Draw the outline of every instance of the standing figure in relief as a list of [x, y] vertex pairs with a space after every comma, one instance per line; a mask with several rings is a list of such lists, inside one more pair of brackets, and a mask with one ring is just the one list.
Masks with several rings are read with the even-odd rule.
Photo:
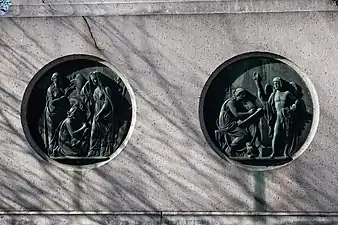
[[273, 80], [273, 93], [264, 91], [261, 83], [261, 79], [258, 73], [253, 73], [253, 77], [257, 88], [258, 96], [265, 108], [265, 117], [268, 123], [269, 131], [269, 135], [272, 140], [272, 149], [271, 158], [280, 156], [284, 157], [288, 156], [291, 157], [292, 153], [299, 143], [299, 139], [306, 123], [311, 120], [311, 115], [306, 110], [305, 102], [302, 100], [303, 94], [300, 86], [293, 82], [288, 83], [279, 77], [275, 77]]
[[96, 86], [93, 82], [90, 76], [89, 77], [89, 78], [84, 85], [81, 90], [80, 93], [81, 100], [84, 105], [85, 105], [86, 109], [86, 114], [88, 121], [89, 122], [91, 123], [92, 122], [94, 107], [94, 103], [93, 94], [96, 87]]
[[[258, 97], [265, 110], [268, 106], [268, 100], [273, 91], [273, 86], [270, 84], [266, 84], [264, 88], [261, 82], [261, 78], [259, 74], [255, 71], [252, 76], [253, 79], [255, 83], [257, 90], [257, 95]], [[260, 125], [259, 123], [261, 134], [261, 139], [265, 146], [271, 146], [273, 131], [268, 125], [266, 113], [266, 109], [265, 111], [265, 116], [260, 119]], [[265, 129], [269, 129], [268, 133]]]
[[68, 87], [72, 90], [69, 96], [69, 99], [72, 106], [76, 103], [81, 102], [82, 102], [81, 95], [81, 91], [86, 81], [86, 80], [82, 74], [78, 73], [76, 73], [74, 78], [70, 80], [70, 87]]
[[294, 128], [293, 120], [295, 112], [297, 108], [299, 101], [283, 84], [283, 80], [279, 77], [275, 77], [273, 80], [273, 85], [274, 89], [268, 100], [266, 111], [267, 118], [270, 129], [273, 129], [272, 148], [272, 152], [271, 157], [284, 156], [290, 156], [290, 152], [292, 149], [291, 143], [294, 143], [293, 139], [295, 138], [293, 134]]
[[[87, 156], [109, 156], [113, 151], [115, 141], [114, 136], [114, 106], [112, 100], [112, 93], [111, 89], [103, 84], [101, 79], [104, 75], [98, 71], [94, 71], [89, 74], [89, 81], [93, 86], [93, 92], [92, 96], [93, 106], [93, 110], [91, 127], [89, 151]], [[86, 88], [86, 84], [85, 86], [82, 88]]]
[[67, 116], [67, 111], [69, 107], [69, 103], [67, 97], [67, 91], [65, 91], [62, 85], [62, 81], [59, 73], [56, 72], [52, 74], [51, 79], [52, 83], [47, 90], [46, 100], [45, 113], [44, 123], [45, 131], [45, 145], [48, 150], [48, 155], [53, 155], [53, 148], [55, 135], [57, 136], [56, 132], [55, 132], [58, 127], [64, 118], [65, 119]]

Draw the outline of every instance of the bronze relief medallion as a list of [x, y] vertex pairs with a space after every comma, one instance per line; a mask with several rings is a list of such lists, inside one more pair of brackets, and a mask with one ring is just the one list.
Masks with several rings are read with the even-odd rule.
[[318, 126], [319, 112], [318, 98], [314, 87], [309, 79], [290, 61], [280, 56], [268, 53], [253, 52], [237, 56], [225, 62], [214, 71], [208, 80], [203, 90], [200, 103], [200, 119], [203, 132], [209, 143], [218, 154], [227, 160], [251, 170], [263, 170], [275, 168], [285, 165], [297, 158], [309, 145]]
[[21, 111], [21, 116], [24, 132], [29, 143], [43, 158], [62, 164], [83, 167], [90, 165], [100, 165], [115, 157], [125, 146], [131, 135], [134, 125], [136, 112], [134, 96], [131, 88], [126, 79], [112, 66], [103, 60], [93, 56], [83, 55], [71, 55], [54, 60], [41, 69], [31, 80], [24, 94]]

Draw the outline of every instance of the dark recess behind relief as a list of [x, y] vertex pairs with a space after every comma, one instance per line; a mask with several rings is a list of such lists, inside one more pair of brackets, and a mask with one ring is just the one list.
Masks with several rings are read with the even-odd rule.
[[[287, 65], [275, 59], [264, 57], [252, 57], [240, 60], [239, 60], [221, 69], [219, 73], [214, 78], [207, 90], [203, 104], [203, 114], [205, 126], [211, 140], [216, 143], [214, 132], [217, 128], [216, 121], [219, 115], [221, 107], [224, 101], [230, 97], [230, 92], [241, 85], [237, 79], [243, 75], [243, 82], [246, 83], [246, 87], [249, 99], [254, 102], [260, 107], [263, 107], [257, 97], [257, 91], [253, 80], [248, 72], [250, 70], [254, 71], [255, 70], [269, 64], [274, 68], [273, 76], [280, 76], [288, 82], [293, 81], [300, 85], [302, 89], [304, 99], [307, 109], [311, 112], [313, 108], [312, 102], [310, 97], [310, 93], [305, 83], [297, 73], [297, 72]], [[301, 139], [300, 145], [303, 144], [311, 127], [312, 123], [307, 123], [304, 134]], [[265, 82], [272, 84], [272, 77], [268, 77]], [[285, 162], [279, 162], [282, 164]]]
[[[65, 61], [55, 66], [51, 69], [45, 74], [41, 76], [34, 86], [27, 102], [27, 122], [28, 128], [31, 134], [33, 139], [42, 151], [47, 154], [43, 141], [39, 132], [39, 121], [44, 112], [45, 105], [46, 101], [46, 96], [47, 90], [51, 82], [51, 77], [54, 72], [58, 72], [64, 79], [73, 73], [79, 70], [88, 68], [93, 67], [102, 67], [107, 68], [111, 71], [109, 75], [114, 75], [114, 72], [104, 65], [98, 62], [92, 60], [82, 59], [75, 59], [73, 60]], [[85, 160], [65, 160], [61, 163], [69, 164], [80, 165], [85, 165], [99, 162], [105, 160], [97, 159], [92, 159], [88, 158]], [[119, 109], [120, 111], [127, 112], [122, 115], [125, 118], [131, 118], [131, 103], [129, 95], [127, 91], [123, 101], [123, 102], [127, 103], [122, 106], [128, 107], [129, 105], [129, 109]], [[104, 82], [107, 83], [112, 90], [113, 94], [116, 98], [120, 97], [121, 95], [117, 90], [117, 86], [112, 79], [117, 77], [115, 73], [115, 77], [106, 78]], [[128, 132], [128, 130], [125, 130], [124, 137]]]
[[[206, 94], [204, 102], [204, 106], [203, 110], [205, 122], [206, 127], [209, 133], [213, 132], [216, 128], [216, 122], [212, 120], [218, 117], [221, 106], [226, 98], [230, 97], [229, 96], [227, 89], [228, 84], [232, 84], [238, 77], [247, 71], [253, 68], [260, 66], [264, 64], [275, 63], [280, 63], [279, 61], [269, 58], [265, 58], [263, 62], [261, 57], [252, 57], [248, 63], [248, 59], [242, 60], [237, 61], [226, 67], [215, 77], [213, 81], [210, 85]], [[303, 80], [292, 77], [294, 81], [302, 85], [304, 96], [305, 99], [309, 95], [309, 91], [303, 87], [307, 87], [306, 86]], [[256, 91], [254, 88], [253, 91], [249, 90], [250, 94], [252, 94], [250, 98], [255, 100], [259, 104], [256, 98]], [[309, 98], [306, 101], [308, 109], [312, 109], [313, 107]], [[210, 137], [214, 140], [213, 136]], [[275, 75], [278, 76], [278, 74]]]
[[[247, 61], [242, 61], [242, 60], [235, 62], [228, 66], [222, 69], [222, 70], [214, 79], [210, 85], [206, 94], [204, 102], [204, 115], [205, 123], [208, 133], [212, 133], [216, 128], [216, 122], [215, 118], [217, 118], [219, 114], [220, 109], [225, 99], [229, 97], [227, 88], [228, 84], [232, 84], [239, 76], [248, 70], [255, 67], [262, 65], [261, 58], [251, 58], [249, 66]], [[211, 139], [215, 140], [214, 136], [211, 134]], [[242, 64], [247, 64], [246, 67]]]

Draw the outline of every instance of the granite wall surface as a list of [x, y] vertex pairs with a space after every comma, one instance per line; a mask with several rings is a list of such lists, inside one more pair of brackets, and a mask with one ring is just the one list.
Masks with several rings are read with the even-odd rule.
[[[338, 224], [337, 120], [338, 52], [338, 12], [327, 12], [313, 11], [308, 12], [252, 13], [185, 15], [171, 15], [58, 17], [0, 18], [0, 147], [1, 151], [0, 164], [0, 224], [280, 224]], [[309, 76], [317, 91], [320, 105], [320, 121], [316, 135], [307, 151], [293, 163], [280, 169], [263, 172], [250, 172], [226, 162], [213, 151], [203, 136], [199, 121], [199, 101], [204, 84], [214, 69], [226, 60], [239, 54], [254, 51], [263, 51], [281, 55], [292, 61]], [[28, 144], [22, 130], [20, 118], [21, 99], [30, 80], [39, 69], [52, 60], [68, 54], [87, 54], [100, 57], [117, 67], [128, 80], [135, 93], [137, 108], [136, 126], [127, 147], [112, 161], [96, 169], [77, 171], [61, 169], [43, 160]]]

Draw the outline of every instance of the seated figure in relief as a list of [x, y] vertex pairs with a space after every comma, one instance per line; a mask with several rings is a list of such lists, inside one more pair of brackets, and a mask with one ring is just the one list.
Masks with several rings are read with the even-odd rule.
[[77, 156], [79, 157], [84, 156], [87, 154], [89, 131], [89, 124], [85, 122], [85, 117], [83, 109], [82, 111], [81, 103], [75, 103], [67, 113], [67, 118], [61, 123], [59, 128], [57, 131], [57, 135], [54, 141], [54, 156]]
[[227, 152], [231, 155], [235, 155], [236, 152], [246, 150], [246, 156], [253, 157], [258, 153], [253, 151], [261, 145], [260, 140], [258, 126], [258, 119], [251, 119], [252, 115], [257, 113], [257, 118], [260, 110], [256, 107], [254, 103], [248, 100], [246, 96], [246, 91], [242, 88], [237, 88], [234, 92], [232, 97], [231, 97], [224, 102], [221, 108], [218, 121], [218, 129], [223, 135], [225, 142], [222, 147]]

